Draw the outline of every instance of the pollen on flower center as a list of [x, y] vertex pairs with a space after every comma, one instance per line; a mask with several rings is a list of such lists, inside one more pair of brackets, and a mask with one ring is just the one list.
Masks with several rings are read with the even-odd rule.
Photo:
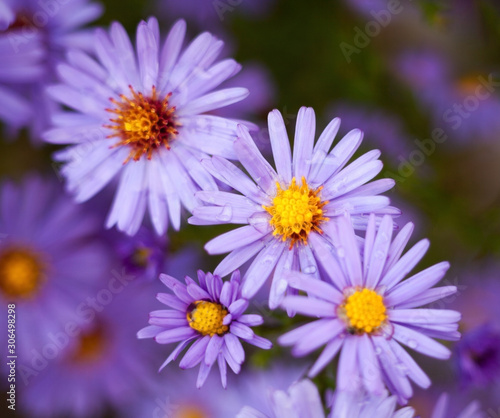
[[14, 297], [27, 298], [35, 294], [42, 283], [45, 276], [45, 264], [39, 255], [33, 251], [25, 248], [12, 247], [0, 252], [0, 288], [7, 296]]
[[106, 137], [111, 138], [118, 137], [119, 141], [113, 147], [128, 145], [131, 149], [125, 163], [132, 159], [137, 161], [144, 155], [151, 160], [153, 152], [161, 147], [169, 149], [178, 132], [175, 111], [175, 107], [169, 106], [170, 93], [162, 99], [158, 98], [155, 86], [153, 86], [151, 95], [146, 97], [141, 92], [137, 93], [130, 85], [131, 97], [120, 95], [121, 102], [111, 97], [110, 101], [114, 104], [115, 108], [105, 110], [117, 116], [110, 119], [110, 123], [103, 126], [116, 132]]
[[223, 321], [228, 312], [221, 304], [201, 300], [193, 303], [186, 316], [190, 327], [201, 333], [203, 336], [207, 335], [214, 336], [215, 334], [222, 335], [228, 331], [228, 326], [223, 324]]
[[363, 288], [362, 290], [358, 290], [346, 298], [345, 304], [340, 307], [340, 316], [343, 317], [348, 324], [349, 330], [355, 333], [371, 333], [379, 328], [387, 318], [386, 312], [386, 308], [383, 301], [383, 297], [373, 290]]
[[299, 240], [306, 244], [308, 235], [313, 229], [322, 234], [319, 224], [329, 219], [323, 216], [324, 212], [322, 208], [329, 202], [327, 201], [322, 202], [319, 196], [322, 186], [315, 190], [310, 189], [304, 177], [302, 177], [302, 186], [297, 185], [295, 176], [287, 189], [283, 190], [278, 182], [277, 185], [277, 194], [274, 198], [271, 206], [262, 206], [272, 217], [270, 221], [271, 226], [274, 228], [273, 235], [278, 236], [284, 241], [290, 238], [290, 249]]

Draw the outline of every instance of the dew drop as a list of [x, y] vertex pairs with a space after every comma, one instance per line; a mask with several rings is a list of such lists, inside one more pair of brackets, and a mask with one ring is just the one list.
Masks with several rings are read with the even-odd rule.
[[345, 249], [342, 247], [338, 247], [337, 250], [337, 256], [340, 258], [344, 258], [345, 256]]
[[417, 346], [418, 345], [416, 341], [411, 339], [409, 340], [408, 340], [407, 344], [410, 348], [415, 349]]
[[217, 220], [222, 221], [228, 221], [231, 219], [232, 215], [232, 209], [229, 205], [225, 205], [222, 210], [216, 217]]
[[376, 355], [380, 355], [382, 353], [382, 349], [378, 346], [376, 346], [375, 349], [375, 353]]
[[312, 265], [311, 265], [304, 267], [302, 271], [307, 274], [312, 274], [316, 273], [317, 269], [316, 266]]

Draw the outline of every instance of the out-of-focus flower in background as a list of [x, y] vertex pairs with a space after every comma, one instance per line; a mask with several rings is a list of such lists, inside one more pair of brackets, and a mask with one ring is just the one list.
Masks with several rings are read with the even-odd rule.
[[45, 90], [47, 84], [55, 81], [55, 67], [59, 60], [63, 58], [67, 51], [74, 48], [92, 49], [92, 31], [83, 27], [98, 18], [104, 10], [100, 3], [88, 0], [47, 1], [25, 0], [3, 0], [0, 13], [0, 92], [2, 99], [0, 103], [0, 118], [6, 125], [8, 136], [16, 136], [20, 128], [29, 127], [31, 140], [35, 144], [41, 144], [41, 133], [49, 127], [51, 114], [57, 109], [57, 105], [50, 99]]
[[[5, 306], [10, 303], [15, 303], [22, 319], [17, 322], [17, 333], [20, 343], [17, 348], [21, 357], [26, 359], [34, 357], [33, 350], [40, 346], [51, 335], [55, 335], [67, 320], [75, 317], [78, 304], [83, 301], [111, 270], [111, 252], [97, 239], [100, 228], [97, 218], [72, 202], [70, 198], [64, 195], [59, 184], [32, 174], [17, 185], [7, 180], [2, 182], [0, 192], [1, 209], [0, 214], [0, 300]], [[6, 336], [2, 336], [2, 352], [7, 349]]]
[[39, 348], [39, 352], [44, 354], [49, 344], [58, 344], [57, 356], [51, 357], [44, 357], [45, 365], [36, 369], [28, 362], [23, 365], [24, 372], [22, 398], [22, 410], [30, 416], [44, 417], [65, 416], [79, 417], [102, 416], [108, 408], [124, 409], [155, 388], [155, 375], [153, 366], [154, 350], [146, 354], [135, 337], [135, 333], [141, 322], [141, 316], [146, 314], [150, 308], [149, 289], [132, 283], [125, 287], [119, 280], [112, 287], [122, 290], [113, 293], [110, 300], [103, 304], [98, 291], [94, 302], [88, 303], [79, 311], [79, 319], [70, 334], [63, 327], [57, 334], [57, 339], [47, 339], [45, 345]]

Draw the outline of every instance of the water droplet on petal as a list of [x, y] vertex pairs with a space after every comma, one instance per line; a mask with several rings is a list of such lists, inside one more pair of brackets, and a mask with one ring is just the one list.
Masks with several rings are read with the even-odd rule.
[[380, 260], [384, 258], [384, 252], [383, 252], [379, 250], [380, 251], [376, 251], [375, 254], [375, 258], [379, 259]]
[[337, 255], [340, 259], [341, 258], [345, 257], [345, 249], [342, 247], [338, 247], [337, 250]]
[[407, 344], [410, 348], [415, 349], [417, 346], [418, 345], [416, 341], [411, 339], [409, 340], [408, 340]]
[[226, 222], [230, 220], [232, 216], [232, 210], [231, 206], [227, 205], [225, 205], [222, 209], [221, 211], [216, 217], [217, 220]]
[[375, 353], [376, 355], [380, 355], [382, 353], [382, 349], [378, 346], [375, 346]]
[[316, 266], [312, 265], [308, 266], [306, 266], [302, 271], [307, 274], [312, 274], [316, 273], [317, 269]]

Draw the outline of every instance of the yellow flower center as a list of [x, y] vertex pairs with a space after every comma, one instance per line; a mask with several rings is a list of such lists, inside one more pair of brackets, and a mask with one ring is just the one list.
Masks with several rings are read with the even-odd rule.
[[175, 107], [169, 107], [170, 93], [160, 100], [157, 95], [156, 89], [153, 85], [151, 96], [145, 97], [142, 92], [136, 93], [130, 85], [131, 98], [121, 94], [119, 102], [111, 97], [110, 101], [115, 105], [114, 109], [105, 110], [117, 116], [110, 119], [110, 123], [103, 126], [116, 131], [107, 138], [117, 137], [121, 139], [113, 147], [128, 145], [131, 149], [130, 153], [124, 163], [132, 159], [137, 161], [144, 155], [151, 160], [153, 152], [163, 146], [170, 150], [170, 144], [178, 133], [175, 112]]
[[35, 294], [44, 280], [46, 267], [40, 255], [29, 249], [13, 247], [0, 252], [0, 290], [6, 295], [10, 297], [23, 298], [29, 298]]
[[371, 333], [377, 330], [387, 318], [386, 311], [382, 296], [378, 294], [373, 290], [363, 288], [362, 290], [358, 290], [346, 298], [345, 304], [340, 307], [341, 310], [340, 315], [348, 324], [350, 333]]
[[303, 176], [301, 186], [297, 185], [295, 176], [287, 189], [283, 190], [278, 182], [277, 185], [277, 194], [274, 198], [271, 206], [262, 206], [272, 217], [270, 223], [274, 230], [272, 235], [281, 237], [282, 241], [290, 240], [290, 248], [300, 240], [306, 245], [308, 234], [313, 230], [323, 233], [319, 226], [323, 222], [329, 219], [323, 216], [324, 212], [322, 208], [329, 202], [327, 201], [322, 202], [319, 196], [322, 186], [315, 190], [311, 190]]
[[148, 266], [149, 262], [149, 258], [151, 255], [152, 250], [150, 248], [144, 247], [137, 247], [132, 255], [132, 261], [134, 265], [142, 268], [146, 268]]
[[76, 350], [73, 354], [71, 358], [73, 362], [80, 363], [84, 363], [94, 361], [103, 353], [105, 344], [104, 339], [103, 331], [101, 327], [97, 327], [96, 329], [86, 332], [80, 335], [78, 345]]
[[214, 336], [215, 334], [222, 335], [228, 331], [228, 325], [223, 325], [223, 321], [228, 312], [220, 304], [206, 301], [198, 301], [194, 302], [191, 310], [189, 310], [186, 316], [190, 327], [194, 329], [203, 335], [207, 335]]

